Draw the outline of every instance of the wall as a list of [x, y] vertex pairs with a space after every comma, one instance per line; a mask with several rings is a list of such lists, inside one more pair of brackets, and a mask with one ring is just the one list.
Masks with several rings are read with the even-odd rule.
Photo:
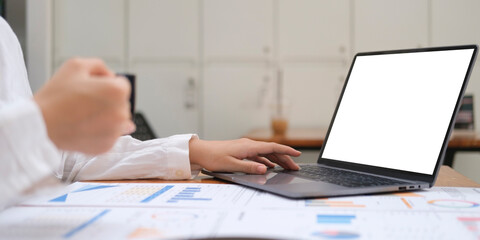
[[[476, 43], [480, 42], [480, 16], [473, 10], [480, 9], [480, 2], [473, 0], [450, 1], [446, 0], [344, 0], [338, 1], [316, 0], [256, 0], [250, 1], [228, 0], [175, 0], [171, 1], [135, 0], [97, 0], [71, 1], [29, 0], [29, 24], [30, 42], [28, 64], [33, 87], [39, 86], [60, 63], [71, 55], [96, 55], [102, 57], [117, 71], [134, 71], [140, 75], [139, 109], [145, 111], [160, 136], [181, 132], [198, 132], [203, 137], [214, 139], [236, 138], [251, 128], [268, 126], [269, 108], [265, 98], [271, 98], [271, 87], [276, 78], [277, 70], [281, 67], [292, 105], [291, 124], [295, 126], [324, 126], [328, 123], [348, 66], [354, 53], [364, 51]], [[480, 76], [477, 64], [466, 92], [475, 94], [475, 113], [480, 113]], [[475, 125], [480, 127], [480, 117], [475, 117]]]
[[40, 88], [52, 75], [52, 46], [53, 44], [51, 35], [52, 33], [52, 16], [51, 12], [52, 0], [27, 0], [26, 13], [26, 33], [27, 37], [26, 42], [26, 50], [28, 53], [28, 57], [26, 61], [27, 68], [31, 87], [34, 92]]

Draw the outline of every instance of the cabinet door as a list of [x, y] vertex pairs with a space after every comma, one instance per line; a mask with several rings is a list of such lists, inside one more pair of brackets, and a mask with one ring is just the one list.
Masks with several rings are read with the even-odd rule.
[[132, 72], [136, 73], [137, 79], [137, 111], [142, 112], [154, 128], [157, 137], [164, 137], [176, 134], [187, 133], [198, 133], [198, 104], [196, 92], [198, 92], [196, 88], [198, 83], [196, 67], [182, 64], [151, 64], [145, 63], [131, 66]]
[[272, 52], [273, 40], [273, 4], [272, 0], [205, 0], [203, 8], [204, 28], [204, 39], [203, 41], [205, 58], [210, 61], [215, 60], [242, 60], [261, 59], [271, 56]]
[[129, 31], [128, 42], [130, 72], [138, 75], [138, 89], [137, 90], [138, 110], [144, 113], [153, 126], [156, 133], [160, 137], [183, 133], [198, 133], [198, 88], [197, 67], [199, 47], [198, 31], [199, 27], [199, 1], [195, 0], [129, 0], [129, 16], [128, 27]]
[[160, 60], [179, 61], [196, 61], [199, 49], [199, 35], [198, 31], [199, 27], [199, 15], [198, 0], [129, 0], [129, 56], [131, 62], [152, 61]]
[[436, 0], [432, 2], [432, 44], [437, 46], [442, 45], [476, 44], [480, 43], [480, 17], [478, 11], [480, 8], [480, 1], [474, 0], [460, 0], [454, 1]]
[[344, 65], [340, 63], [331, 63], [329, 64], [323, 64], [319, 65], [315, 64], [293, 64], [284, 66], [283, 74], [285, 81], [285, 88], [284, 90], [286, 98], [291, 105], [291, 109], [289, 115], [289, 124], [294, 127], [327, 127], [329, 124], [340, 94], [344, 82], [345, 70]]
[[356, 52], [363, 51], [369, 51], [405, 48], [428, 47], [429, 19], [428, 13], [429, 11], [428, 0], [404, 0], [400, 1], [394, 0], [359, 0], [353, 1], [354, 7], [354, 19], [353, 23], [354, 35], [354, 49]]
[[280, 0], [278, 3], [278, 51], [280, 60], [294, 61], [297, 60], [347, 60], [350, 47], [350, 2], [346, 0], [328, 1], [330, 0]]
[[208, 139], [213, 139], [220, 140], [238, 138], [245, 134], [253, 128], [269, 126], [269, 114], [265, 97], [268, 86], [270, 82], [270, 78], [263, 66], [233, 65], [231, 66], [213, 66], [205, 69], [204, 86], [204, 112], [203, 116], [204, 130], [204, 137]]
[[54, 3], [54, 45], [53, 49], [54, 53], [54, 66], [58, 66], [62, 62], [68, 58], [75, 56], [94, 57], [99, 57], [105, 60], [110, 65], [119, 67], [124, 65], [125, 47], [125, 36], [124, 27], [125, 25], [124, 2], [116, 0], [84, 0], [80, 1], [72, 0], [56, 0]]
[[[432, 44], [435, 46], [458, 45], [465, 44], [480, 44], [480, 16], [477, 11], [480, 9], [480, 1], [472, 0], [444, 1], [446, 0], [436, 0], [432, 2]], [[475, 125], [477, 129], [480, 127], [480, 118], [478, 114], [480, 111], [480, 81], [479, 58], [477, 55], [477, 61], [470, 78], [466, 92], [474, 95], [474, 99]]]

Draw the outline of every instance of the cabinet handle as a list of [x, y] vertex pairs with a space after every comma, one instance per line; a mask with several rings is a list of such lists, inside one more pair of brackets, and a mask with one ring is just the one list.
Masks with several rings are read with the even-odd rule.
[[257, 108], [262, 108], [265, 104], [266, 99], [265, 98], [268, 94], [269, 89], [271, 88], [270, 85], [270, 77], [268, 76], [264, 76], [261, 84], [258, 90], [257, 101]]
[[185, 100], [184, 105], [185, 109], [194, 109], [196, 104], [195, 98], [196, 86], [195, 79], [192, 77], [191, 77], [187, 79], [187, 84], [185, 88]]
[[264, 46], [263, 49], [264, 54], [268, 55], [270, 52], [270, 47], [268, 46]]
[[340, 45], [338, 49], [340, 54], [342, 57], [341, 61], [342, 65], [346, 67], [348, 63], [347, 64], [348, 60], [347, 60], [348, 58], [347, 49], [344, 45]]

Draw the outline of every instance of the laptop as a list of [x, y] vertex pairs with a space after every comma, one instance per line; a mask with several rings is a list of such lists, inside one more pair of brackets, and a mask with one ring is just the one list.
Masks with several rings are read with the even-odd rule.
[[297, 171], [285, 170], [279, 167], [269, 169], [265, 175], [203, 171], [203, 173], [225, 180], [291, 198], [312, 198], [415, 190], [432, 187], [439, 172], [455, 120], [456, 114], [459, 109], [477, 53], [477, 45], [454, 46], [358, 53], [354, 58], [327, 132], [316, 164], [300, 164], [301, 170]]

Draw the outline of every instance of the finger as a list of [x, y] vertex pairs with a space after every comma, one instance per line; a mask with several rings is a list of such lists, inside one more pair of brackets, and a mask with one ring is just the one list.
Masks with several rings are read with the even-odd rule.
[[288, 165], [285, 161], [285, 160], [279, 157], [278, 155], [274, 154], [269, 154], [265, 156], [265, 157], [271, 161], [276, 163], [280, 166], [285, 169], [290, 169]]
[[255, 150], [258, 155], [262, 155], [274, 153], [288, 155], [296, 157], [301, 155], [301, 152], [298, 151], [290, 147], [283, 145], [271, 142], [257, 142], [260, 143], [255, 145], [257, 146]]
[[277, 157], [276, 158], [275, 154], [269, 154], [262, 156], [267, 159], [269, 160], [267, 161], [273, 162], [284, 168], [283, 163], [284, 162], [279, 161]]
[[84, 59], [84, 65], [85, 67], [88, 71], [90, 75], [99, 76], [115, 77], [115, 73], [109, 69], [103, 61], [103, 60], [95, 58], [91, 58], [89, 59]]
[[103, 104], [104, 106], [95, 117], [96, 127], [99, 128], [92, 131], [99, 136], [110, 136], [110, 135], [119, 137], [123, 135], [132, 133], [136, 129], [135, 125], [130, 117], [130, 112], [125, 107], [120, 104], [114, 105], [112, 103]]
[[69, 69], [74, 69], [82, 74], [86, 74], [88, 76], [104, 76], [113, 77], [115, 74], [111, 71], [108, 68], [105, 64], [101, 59], [91, 58], [72, 58], [67, 61], [66, 61], [64, 65]]
[[264, 165], [253, 161], [244, 160], [240, 160], [230, 156], [227, 156], [223, 162], [210, 169], [207, 167], [207, 170], [220, 171], [237, 172], [241, 172], [255, 174], [264, 174], [268, 168]]
[[264, 157], [260, 156], [253, 156], [255, 157], [248, 158], [246, 159], [258, 162], [263, 164], [270, 168], [275, 167], [275, 164], [268, 159]]
[[119, 89], [123, 91], [124, 95], [129, 99], [131, 94], [132, 88], [130, 82], [124, 77], [114, 77], [113, 80], [115, 84], [119, 87]]
[[105, 76], [99, 77], [92, 77], [93, 81], [90, 83], [99, 86], [99, 90], [104, 94], [102, 96], [106, 98], [112, 99], [113, 101], [117, 101], [121, 100], [123, 102], [129, 102], [131, 91], [131, 86], [128, 80], [123, 77], [103, 77]]
[[300, 168], [297, 163], [295, 163], [291, 157], [287, 155], [275, 154], [270, 154], [265, 156], [270, 160], [280, 165], [282, 168], [292, 170], [299, 170]]
[[120, 120], [121, 118], [123, 120], [122, 129], [122, 135], [130, 134], [136, 131], [136, 126], [134, 122], [132, 120], [132, 115], [130, 111], [130, 109], [129, 102], [126, 102], [123, 107], [119, 105], [118, 107], [120, 108], [118, 111], [120, 115], [121, 114]]

